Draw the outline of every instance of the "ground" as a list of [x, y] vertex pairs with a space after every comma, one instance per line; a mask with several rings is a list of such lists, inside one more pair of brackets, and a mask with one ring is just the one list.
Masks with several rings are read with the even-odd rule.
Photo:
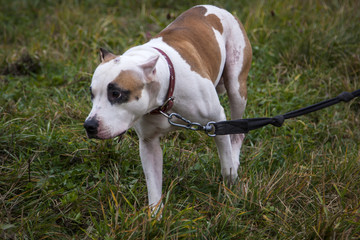
[[[256, 239], [355, 239], [360, 237], [360, 100], [356, 99], [327, 109], [288, 121], [280, 128], [269, 126], [250, 132], [245, 139], [240, 160], [239, 181], [229, 188], [221, 180], [219, 161], [213, 139], [204, 134], [181, 131], [172, 133], [161, 141], [164, 152], [164, 209], [161, 220], [151, 217], [147, 204], [147, 191], [138, 153], [138, 141], [134, 131], [129, 131], [122, 141], [112, 140], [103, 141], [87, 139], [82, 125], [91, 107], [89, 88], [92, 74], [99, 61], [98, 52], [100, 46], [119, 54], [131, 47], [145, 42], [168, 24], [183, 11], [194, 5], [194, 1], [139, 1], [10, 1], [0, 0], [0, 92], [0, 238], [9, 239]], [[260, 1], [221, 1], [207, 1], [227, 9], [242, 21], [253, 47], [254, 55], [248, 83], [248, 104], [245, 117], [270, 117], [336, 96], [343, 91], [353, 91], [360, 88], [359, 76], [360, 72], [360, 14], [358, 1]], [[220, 99], [228, 112], [226, 96]]]

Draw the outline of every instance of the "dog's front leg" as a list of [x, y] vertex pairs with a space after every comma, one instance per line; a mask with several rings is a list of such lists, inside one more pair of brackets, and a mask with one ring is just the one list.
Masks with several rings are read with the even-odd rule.
[[162, 175], [163, 161], [162, 150], [160, 146], [160, 141], [159, 136], [151, 139], [140, 139], [140, 155], [143, 168], [146, 179], [148, 194], [149, 205], [152, 209], [153, 213], [156, 214], [157, 210], [161, 208], [161, 202], [160, 204], [162, 193]]

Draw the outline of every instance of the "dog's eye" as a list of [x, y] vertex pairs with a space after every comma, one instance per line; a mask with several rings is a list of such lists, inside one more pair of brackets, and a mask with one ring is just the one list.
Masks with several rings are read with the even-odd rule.
[[116, 84], [112, 83], [111, 82], [108, 86], [107, 90], [107, 94], [109, 102], [112, 104], [121, 104], [127, 102], [129, 98], [130, 91], [119, 88]]
[[121, 97], [121, 93], [120, 92], [115, 90], [114, 92], [113, 90], [111, 94], [112, 98], [117, 99]]

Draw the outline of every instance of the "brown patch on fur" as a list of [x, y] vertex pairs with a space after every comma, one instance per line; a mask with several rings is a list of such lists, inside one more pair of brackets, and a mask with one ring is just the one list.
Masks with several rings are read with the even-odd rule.
[[240, 82], [239, 92], [241, 96], [242, 97], [246, 99], [247, 99], [247, 84], [246, 84], [249, 71], [251, 66], [252, 56], [252, 49], [251, 45], [244, 28], [239, 19], [235, 17], [239, 25], [244, 37], [246, 45], [244, 49], [244, 58], [242, 69], [240, 74], [238, 78], [239, 84]]
[[206, 16], [206, 20], [210, 23], [210, 25], [220, 32], [222, 35], [223, 31], [223, 27], [220, 20], [217, 16], [213, 14], [210, 14]]
[[156, 37], [162, 37], [164, 42], [176, 49], [185, 61], [190, 65], [192, 70], [198, 73], [203, 77], [209, 79], [213, 82], [215, 82], [219, 74], [221, 61], [221, 54], [219, 46], [214, 33], [213, 27], [221, 33], [224, 32], [219, 18], [213, 14], [211, 14], [205, 17], [206, 11], [207, 11], [205, 7], [195, 7], [185, 12], [181, 15], [170, 25], [157, 35]]
[[138, 100], [141, 96], [142, 91], [144, 87], [144, 83], [140, 80], [136, 73], [130, 70], [125, 70], [120, 72], [120, 73], [115, 79], [112, 83], [114, 83], [119, 87], [124, 90], [126, 90], [130, 92], [129, 101], [136, 100]]

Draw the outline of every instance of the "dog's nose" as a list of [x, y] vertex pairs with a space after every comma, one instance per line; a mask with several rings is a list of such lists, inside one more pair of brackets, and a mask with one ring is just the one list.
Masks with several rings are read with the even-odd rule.
[[91, 118], [91, 119], [86, 120], [84, 124], [84, 127], [86, 130], [89, 138], [93, 138], [96, 137], [97, 132], [98, 134], [98, 129], [99, 123], [95, 118]]

